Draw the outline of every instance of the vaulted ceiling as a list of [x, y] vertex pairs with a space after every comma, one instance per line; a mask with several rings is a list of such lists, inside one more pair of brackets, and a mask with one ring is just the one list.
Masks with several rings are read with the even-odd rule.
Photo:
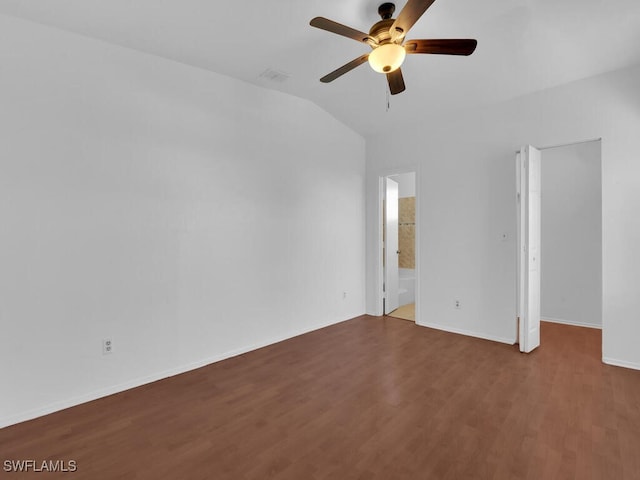
[[[436, 118], [446, 112], [505, 100], [586, 77], [640, 63], [640, 0], [437, 0], [414, 26], [407, 38], [476, 38], [479, 46], [472, 56], [409, 55], [403, 66], [406, 92], [388, 97], [386, 79], [365, 64], [328, 84], [319, 83], [319, 78], [369, 50], [367, 45], [311, 27], [308, 22], [315, 16], [323, 16], [363, 31], [379, 20], [377, 9], [382, 0], [274, 0], [268, 1], [157, 0], [0, 0], [0, 13], [20, 17], [223, 74], [251, 83], [311, 100], [364, 136]], [[261, 74], [268, 70], [285, 74], [285, 79], [272, 80]], [[401, 0], [396, 5], [396, 16], [407, 1]]]

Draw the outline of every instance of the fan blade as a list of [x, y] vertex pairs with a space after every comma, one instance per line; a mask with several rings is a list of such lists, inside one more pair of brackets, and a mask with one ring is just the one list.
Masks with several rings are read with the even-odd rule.
[[398, 69], [390, 73], [386, 74], [391, 94], [394, 95], [401, 93], [405, 90], [405, 85], [400, 67]]
[[390, 31], [391, 38], [394, 42], [400, 38], [403, 38], [407, 34], [409, 30], [424, 13], [434, 2], [436, 0], [408, 0], [408, 1], [396, 19], [391, 28]]
[[330, 73], [320, 79], [320, 81], [324, 83], [328, 83], [336, 79], [344, 74], [348, 72], [367, 61], [369, 54], [364, 54]]
[[458, 55], [463, 55], [467, 56], [471, 54], [475, 51], [477, 45], [477, 41], [473, 39], [445, 39], [429, 40], [420, 39], [416, 40], [409, 40], [403, 45], [407, 54], [435, 54]]
[[368, 43], [375, 42], [368, 34], [352, 28], [322, 17], [315, 17], [310, 22], [311, 26], [353, 39], [360, 42]]

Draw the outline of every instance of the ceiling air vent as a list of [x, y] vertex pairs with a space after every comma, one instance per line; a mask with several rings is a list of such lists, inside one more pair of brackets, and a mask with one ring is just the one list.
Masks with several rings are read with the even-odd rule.
[[259, 79], [267, 80], [272, 82], [281, 83], [285, 82], [286, 80], [290, 78], [290, 75], [286, 73], [272, 69], [268, 68], [259, 75]]

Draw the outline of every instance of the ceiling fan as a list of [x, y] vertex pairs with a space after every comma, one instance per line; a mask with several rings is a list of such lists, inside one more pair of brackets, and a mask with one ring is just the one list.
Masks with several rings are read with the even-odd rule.
[[369, 45], [374, 51], [364, 54], [321, 78], [320, 82], [329, 83], [367, 61], [373, 69], [377, 72], [386, 74], [391, 95], [402, 93], [405, 89], [404, 81], [400, 67], [405, 59], [406, 54], [432, 54], [463, 55], [467, 56], [473, 53], [477, 45], [477, 41], [473, 39], [447, 39], [429, 40], [421, 39], [404, 41], [406, 35], [410, 29], [429, 7], [433, 4], [435, 0], [409, 0], [396, 19], [391, 18], [396, 8], [393, 3], [384, 3], [379, 6], [378, 13], [382, 19], [372, 26], [368, 34], [322, 17], [315, 17], [310, 22], [311, 26], [344, 36]]

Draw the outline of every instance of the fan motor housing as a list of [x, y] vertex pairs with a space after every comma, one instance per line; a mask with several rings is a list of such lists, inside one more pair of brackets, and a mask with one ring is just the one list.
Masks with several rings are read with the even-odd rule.
[[391, 39], [389, 31], [391, 27], [395, 21], [394, 19], [386, 19], [379, 21], [372, 26], [368, 34], [375, 39], [378, 44], [388, 43]]

